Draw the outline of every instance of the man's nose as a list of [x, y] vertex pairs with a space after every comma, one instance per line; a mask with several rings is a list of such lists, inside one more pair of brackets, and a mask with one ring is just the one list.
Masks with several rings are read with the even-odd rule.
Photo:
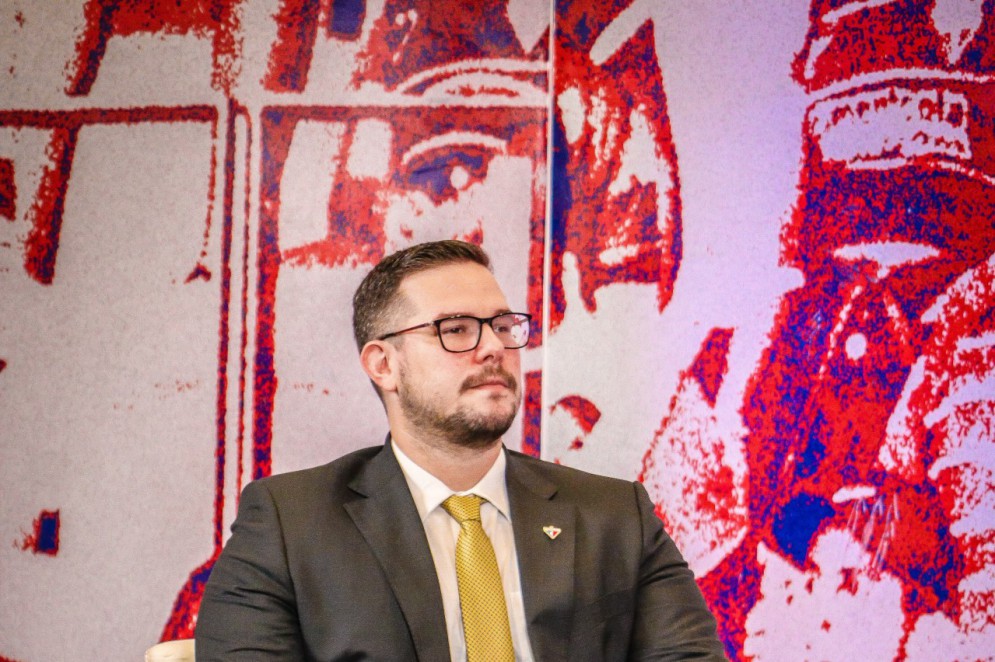
[[481, 328], [481, 336], [476, 350], [478, 358], [483, 360], [491, 356], [498, 358], [502, 356], [505, 350], [504, 342], [499, 338], [490, 323], [482, 323]]

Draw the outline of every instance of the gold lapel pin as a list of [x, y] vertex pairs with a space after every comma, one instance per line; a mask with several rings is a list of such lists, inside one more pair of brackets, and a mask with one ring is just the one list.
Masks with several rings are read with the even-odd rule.
[[543, 532], [552, 540], [554, 540], [559, 536], [562, 531], [560, 528], [552, 525], [547, 525], [542, 528]]

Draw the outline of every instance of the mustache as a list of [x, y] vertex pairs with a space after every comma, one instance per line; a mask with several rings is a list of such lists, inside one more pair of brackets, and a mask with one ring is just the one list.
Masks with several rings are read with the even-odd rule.
[[464, 380], [460, 389], [464, 391], [498, 380], [506, 387], [514, 391], [518, 391], [518, 382], [514, 375], [501, 367], [486, 370], [478, 375], [471, 376]]

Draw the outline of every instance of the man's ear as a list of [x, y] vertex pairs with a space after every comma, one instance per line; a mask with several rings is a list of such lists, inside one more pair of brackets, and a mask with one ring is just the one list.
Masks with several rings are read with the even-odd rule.
[[398, 377], [397, 372], [396, 351], [395, 347], [386, 341], [374, 340], [366, 343], [360, 353], [361, 366], [371, 380], [383, 392], [390, 392], [395, 391]]

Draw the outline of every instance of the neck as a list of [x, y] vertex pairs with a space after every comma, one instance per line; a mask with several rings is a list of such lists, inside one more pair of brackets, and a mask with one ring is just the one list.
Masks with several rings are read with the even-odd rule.
[[456, 492], [465, 491], [476, 485], [493, 465], [502, 449], [502, 444], [499, 438], [487, 447], [466, 447], [450, 442], [435, 442], [423, 439], [391, 429], [391, 439], [410, 459], [444, 483], [447, 487]]

